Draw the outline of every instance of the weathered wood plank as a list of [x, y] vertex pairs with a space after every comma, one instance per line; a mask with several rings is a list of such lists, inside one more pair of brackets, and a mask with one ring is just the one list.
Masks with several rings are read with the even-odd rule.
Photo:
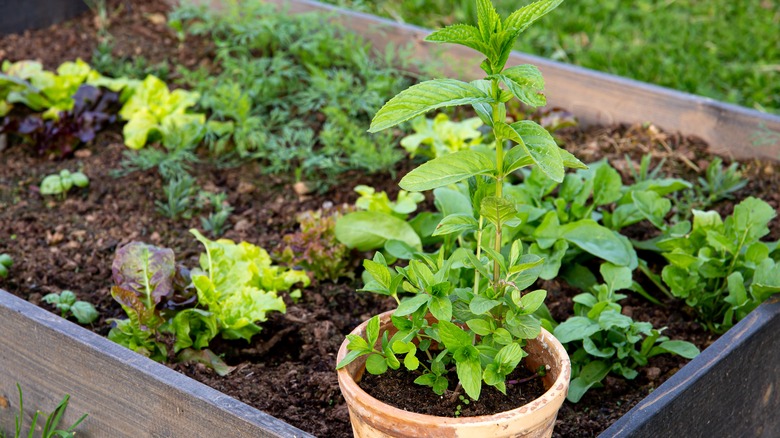
[[3, 0], [0, 4], [2, 11], [0, 15], [0, 35], [21, 32], [30, 29], [43, 28], [76, 16], [78, 14], [87, 10], [87, 4], [82, 0]]
[[0, 401], [0, 430], [13, 431], [13, 418], [18, 409], [16, 382], [22, 386], [27, 424], [34, 409], [50, 412], [65, 394], [71, 394], [71, 399], [63, 424], [69, 425], [85, 412], [90, 415], [79, 427], [79, 436], [95, 438], [186, 437], [312, 437], [307, 434], [277, 419], [131, 351], [40, 308], [0, 290], [0, 394], [7, 402]]
[[[711, 152], [729, 157], [744, 159], [758, 158], [780, 160], [780, 117], [665, 88], [525, 54], [514, 52], [507, 65], [531, 63], [537, 65], [543, 73], [547, 84], [546, 91], [549, 105], [565, 108], [574, 113], [583, 124], [639, 123], [651, 122], [667, 131], [700, 137], [710, 145]], [[291, 13], [320, 12], [338, 12], [334, 19], [346, 27], [362, 35], [372, 42], [376, 48], [383, 49], [389, 43], [404, 47], [411, 44], [413, 57], [423, 60], [443, 57], [451, 68], [445, 68], [444, 73], [469, 80], [483, 77], [484, 73], [478, 68], [481, 58], [478, 53], [465, 47], [427, 43], [422, 40], [430, 31], [419, 27], [396, 23], [367, 14], [350, 11], [309, 0], [264, 0], [288, 9]], [[219, 4], [219, 0], [210, 3], [215, 6]], [[460, 66], [474, 66], [464, 70]]]
[[777, 369], [780, 359], [780, 300], [759, 307], [668, 380], [603, 433], [601, 437], [725, 437], [777, 437], [780, 431], [780, 375]]

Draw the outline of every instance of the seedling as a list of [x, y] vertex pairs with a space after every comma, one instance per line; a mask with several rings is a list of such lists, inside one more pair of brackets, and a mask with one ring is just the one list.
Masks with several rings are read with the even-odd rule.
[[61, 312], [61, 317], [66, 318], [69, 313], [73, 315], [80, 324], [90, 324], [96, 320], [99, 316], [98, 312], [92, 304], [85, 301], [77, 300], [75, 295], [72, 291], [64, 290], [60, 293], [52, 293], [43, 297], [43, 301], [53, 305]]
[[40, 193], [43, 195], [60, 195], [61, 199], [64, 199], [68, 191], [69, 191], [74, 187], [84, 188], [89, 185], [89, 179], [83, 172], [71, 172], [63, 168], [59, 173], [46, 176], [42, 182], [40, 188]]
[[[393, 296], [399, 304], [391, 320], [399, 331], [390, 339], [386, 332], [380, 337], [378, 315], [369, 321], [366, 338], [348, 334], [348, 354], [336, 367], [344, 367], [360, 356], [367, 355], [366, 370], [373, 374], [383, 374], [388, 368], [399, 369], [402, 361], [407, 370], [420, 374], [415, 383], [431, 387], [439, 395], [449, 388], [448, 369], [454, 365], [457, 376], [456, 393], [462, 388], [471, 399], [478, 400], [484, 383], [506, 394], [506, 379], [527, 353], [522, 349], [526, 340], [535, 338], [541, 331], [540, 322], [532, 314], [542, 306], [547, 291], [524, 292], [538, 278], [543, 260], [539, 256], [527, 253], [520, 241], [504, 244], [503, 229], [520, 223], [516, 202], [504, 195], [504, 183], [508, 175], [525, 166], [535, 165], [544, 177], [559, 183], [563, 181], [565, 167], [586, 168], [573, 154], [559, 148], [551, 135], [540, 124], [527, 120], [506, 124], [506, 103], [514, 97], [533, 108], [547, 103], [543, 93], [544, 81], [537, 67], [524, 65], [506, 68], [506, 62], [516, 39], [530, 24], [557, 7], [561, 0], [542, 0], [524, 7], [502, 20], [489, 0], [477, 0], [478, 27], [459, 24], [436, 31], [427, 37], [427, 41], [463, 44], [487, 56], [481, 65], [487, 77], [469, 83], [451, 79], [437, 79], [417, 84], [395, 96], [374, 117], [369, 132], [375, 132], [390, 128], [435, 109], [470, 104], [482, 121], [492, 129], [496, 142], [495, 150], [468, 149], [435, 158], [408, 173], [400, 182], [401, 188], [408, 191], [432, 190], [464, 181], [468, 181], [470, 202], [478, 210], [479, 220], [464, 214], [450, 213], [443, 216], [436, 231], [437, 235], [476, 236], [475, 248], [460, 246], [447, 256], [444, 251], [429, 255], [418, 252], [405, 268], [389, 269], [381, 253], [363, 263], [370, 279], [363, 290]], [[413, 293], [401, 301], [400, 292]], [[435, 340], [441, 347], [433, 348]]]
[[[41, 432], [41, 438], [73, 438], [76, 436], [75, 429], [89, 414], [82, 415], [78, 420], [65, 430], [58, 429], [60, 423], [69, 403], [70, 396], [66, 394], [52, 413], [47, 416]], [[19, 413], [15, 417], [15, 427], [14, 438], [23, 438], [23, 429], [24, 409], [22, 389], [17, 382], [17, 387], [19, 394]], [[44, 414], [40, 411], [36, 411], [32, 418], [29, 430], [28, 438], [32, 438], [38, 428], [38, 419]], [[4, 434], [0, 431], [0, 438], [5, 438]]]
[[5, 278], [9, 275], [9, 271], [13, 264], [13, 260], [10, 255], [3, 253], [5, 254], [0, 254], [0, 278]]

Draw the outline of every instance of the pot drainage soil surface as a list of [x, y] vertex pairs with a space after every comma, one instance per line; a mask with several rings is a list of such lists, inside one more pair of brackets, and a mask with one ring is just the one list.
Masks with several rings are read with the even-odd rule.
[[[0, 253], [10, 253], [16, 261], [10, 277], [0, 281], [1, 287], [38, 305], [44, 294], [72, 289], [80, 299], [94, 303], [102, 316], [90, 329], [105, 336], [111, 318], [125, 318], [123, 310], [110, 298], [111, 264], [116, 247], [136, 239], [174, 249], [178, 262], [195, 267], [201, 247], [186, 230], [199, 227], [198, 218], [171, 221], [157, 214], [154, 201], [162, 195], [162, 181], [155, 171], [139, 172], [117, 179], [109, 174], [119, 166], [124, 150], [119, 126], [114, 126], [70, 159], [58, 162], [33, 157], [19, 144], [0, 152]], [[288, 302], [288, 314], [271, 316], [252, 343], [226, 342], [213, 348], [237, 368], [225, 378], [200, 365], [176, 364], [171, 367], [308, 432], [325, 437], [351, 437], [347, 408], [338, 390], [334, 359], [345, 334], [371, 316], [392, 308], [393, 300], [354, 292], [359, 282], [344, 278], [339, 284], [313, 282], [298, 303]], [[225, 238], [257, 244], [271, 251], [278, 248], [284, 235], [296, 230], [295, 214], [329, 204], [352, 203], [358, 196], [351, 189], [361, 183], [385, 190], [394, 198], [400, 177], [414, 166], [406, 161], [399, 166], [395, 180], [387, 174], [368, 176], [355, 173], [342, 174], [340, 181], [324, 194], [300, 196], [293, 190], [293, 178], [264, 176], [257, 162], [227, 169], [200, 163], [193, 172], [202, 188], [228, 193], [228, 202], [235, 208]], [[618, 126], [558, 131], [569, 150], [588, 163], [605, 157], [630, 181], [628, 155], [637, 164], [643, 154], [652, 154], [654, 164], [666, 157], [664, 169], [670, 175], [694, 181], [711, 160], [702, 141], [666, 134], [651, 126]], [[558, 415], [555, 436], [593, 436], [605, 429], [688, 361], [675, 356], [655, 356], [634, 381], [608, 377], [604, 388], [592, 390], [577, 405], [566, 402]], [[205, 64], [211, 49], [206, 42], [179, 47], [175, 36], [158, 19], [167, 9], [159, 1], [111, 2], [122, 9], [112, 17], [111, 31], [116, 55], [143, 55], [152, 63], [165, 59], [191, 66]], [[78, 57], [88, 60], [97, 44], [92, 16], [86, 14], [68, 23], [0, 39], [0, 60], [40, 59], [48, 69]], [[673, 339], [687, 339], [703, 349], [716, 340], [677, 305], [659, 307], [633, 295], [623, 302], [623, 313], [668, 330], [664, 333]], [[736, 200], [754, 195], [780, 208], [780, 165], [756, 161], [743, 163], [742, 171], [751, 182], [735, 196]], [[64, 201], [41, 198], [36, 187], [44, 176], [62, 168], [81, 169], [92, 179], [88, 191], [73, 191]], [[547, 304], [558, 321], [572, 314], [572, 297], [578, 292], [558, 280], [538, 284], [549, 291]], [[651, 237], [654, 229], [638, 225], [629, 230], [632, 238]], [[723, 214], [730, 214], [735, 202], [727, 201], [715, 206]], [[772, 240], [780, 239], [780, 224], [775, 220], [770, 226]], [[355, 255], [355, 270], [362, 255]]]

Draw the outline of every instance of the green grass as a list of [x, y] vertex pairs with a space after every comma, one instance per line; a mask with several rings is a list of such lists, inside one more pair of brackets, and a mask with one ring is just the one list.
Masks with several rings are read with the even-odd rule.
[[[555, 11], [535, 24], [521, 36], [517, 50], [688, 92], [780, 115], [780, 0], [735, 1], [731, 0], [567, 0]], [[475, 22], [474, 0], [325, 0], [330, 2], [428, 27], [435, 27], [456, 22]], [[493, 0], [504, 16], [528, 1]]]

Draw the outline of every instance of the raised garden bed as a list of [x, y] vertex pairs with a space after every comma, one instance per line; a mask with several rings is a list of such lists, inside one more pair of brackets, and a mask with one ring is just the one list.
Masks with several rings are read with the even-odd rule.
[[82, 0], [8, 0], [3, 3], [4, 12], [0, 18], [0, 35], [22, 32], [26, 30], [44, 28], [71, 18], [87, 10], [87, 3]]
[[[124, 316], [107, 291], [114, 248], [130, 240], [143, 240], [175, 248], [179, 259], [193, 264], [200, 249], [185, 231], [198, 221], [165, 222], [154, 212], [154, 194], [138, 195], [138, 186], [160, 189], [160, 182], [151, 171], [133, 175], [135, 187], [108, 175], [124, 148], [116, 130], [102, 134], [79, 158], [57, 164], [31, 158], [13, 149], [4, 152], [9, 171], [0, 183], [4, 211], [0, 219], [11, 227], [0, 229], [0, 252], [10, 252], [18, 259], [13, 276], [2, 285], [11, 292], [37, 304], [43, 294], [71, 288], [94, 293], [91, 299], [104, 317], [94, 326], [97, 332], [106, 334], [105, 319]], [[226, 429], [257, 436], [296, 436], [298, 432], [229, 397], [220, 394], [7, 295], [0, 293], [0, 330], [12, 334], [4, 339], [3, 351], [20, 351], [3, 357], [0, 368], [4, 370], [0, 394], [14, 404], [15, 381], [26, 391], [26, 406], [46, 409], [65, 392], [72, 395], [68, 418], [88, 412], [91, 417], [78, 429], [90, 435], [137, 436], [159, 425], [156, 434], [194, 436], [201, 430]], [[248, 348], [227, 344], [222, 351], [232, 354], [240, 349], [252, 362], [241, 359], [233, 380], [226, 380], [200, 366], [175, 364], [174, 368], [320, 436], [348, 436], [346, 411], [335, 387], [335, 352], [344, 333], [389, 303], [363, 295], [354, 296], [355, 282], [347, 281], [340, 284], [319, 284], [306, 290], [300, 305], [289, 304], [288, 317], [278, 316], [263, 325], [263, 335]], [[712, 151], [741, 158], [777, 157], [780, 147], [780, 122], [778, 118], [533, 58], [546, 74], [549, 99], [552, 105], [570, 107], [584, 122], [632, 122], [652, 120], [665, 129], [709, 138]], [[652, 390], [652, 395], [614, 427], [624, 431], [654, 430], [653, 420], [675, 418], [671, 431], [684, 429], [696, 407], [717, 409], [699, 388], [710, 377], [707, 369], [731, 371], [728, 349], [777, 348], [770, 335], [777, 305], [764, 305], [660, 388], [658, 381], [675, 372], [684, 361], [657, 360], [651, 364], [662, 376], [642, 376], [632, 383], [610, 382], [603, 398], [567, 408], [559, 416], [571, 425], [556, 432], [565, 436], [592, 435], [604, 428], [582, 420], [596, 415], [607, 424]], [[393, 192], [395, 184], [386, 174], [373, 177], [351, 174], [325, 195], [298, 196], [290, 190], [292, 179], [262, 177], [253, 164], [229, 171], [201, 165], [203, 183], [226, 189], [236, 212], [227, 238], [256, 242], [270, 249], [280, 243], [280, 236], [295, 229], [294, 213], [329, 203], [353, 202], [352, 184], [362, 183]], [[647, 152], [668, 157], [672, 168], [690, 173], [685, 160], [703, 168], [709, 159], [700, 143], [649, 128], [612, 128], [570, 133], [566, 140], [588, 162], [605, 157], [618, 164], [626, 152], [635, 159]], [[89, 194], [59, 203], [47, 202], [26, 189], [46, 173], [77, 162], [84, 165], [93, 180]], [[417, 54], [425, 57], [429, 49], [418, 42], [423, 30], [394, 24], [368, 16], [346, 12], [336, 18], [376, 41], [416, 42]], [[766, 377], [752, 380], [767, 400], [753, 417], [716, 415], [722, 428], [730, 418], [743, 427], [758, 423], [773, 431], [771, 420], [759, 420], [777, 407], [776, 384], [758, 361], [745, 375]], [[660, 315], [640, 299], [631, 298], [636, 318], [659, 319], [672, 336], [692, 331], [700, 348], [713, 341], [682, 312]], [[778, 208], [778, 165], [746, 160], [745, 171], [752, 181], [744, 193], [762, 192], [762, 197]], [[667, 417], [674, 404], [642, 423], [636, 416], [667, 403], [669, 387], [685, 391], [673, 400], [708, 399], [685, 410], [686, 415]], [[134, 395], [112, 403], [107, 397], [118, 387], [116, 375], [142, 376], [126, 380]], [[331, 9], [309, 1], [286, 2], [294, 12]], [[154, 53], [164, 59], [166, 46], [173, 50], [175, 42], [171, 36], [162, 36]], [[553, 283], [545, 286], [564, 303], [571, 298], [568, 290]], [[12, 410], [0, 409], [0, 428], [12, 423]], [[623, 406], [610, 413], [598, 412], [603, 405], [623, 402]], [[645, 96], [636, 107], [625, 94]], [[130, 414], [122, 406], [131, 411], [143, 407], [145, 416]], [[713, 386], [707, 390], [721, 389], [733, 395], [728, 385]], [[274, 341], [274, 334], [291, 327], [295, 328]], [[309, 401], [293, 401], [289, 393], [297, 393]], [[774, 240], [780, 236], [777, 220], [772, 226]], [[141, 28], [149, 24], [138, 18], [132, 25]], [[158, 13], [158, 9], [144, 5], [140, 11]], [[61, 376], [42, 383], [37, 376]], [[528, 58], [513, 54], [517, 63], [528, 62]], [[633, 391], [630, 399], [620, 400], [621, 394]], [[342, 312], [334, 317], [326, 312], [335, 308]], [[93, 407], [117, 405], [117, 411]], [[396, 169], [401, 175], [408, 168], [404, 163]], [[727, 214], [734, 204], [719, 206]], [[161, 399], [172, 401], [156, 410]], [[468, 56], [456, 50], [447, 56]], [[82, 357], [96, 358], [92, 365]], [[134, 52], [133, 44], [121, 49]], [[71, 342], [79, 353], [70, 353]], [[753, 405], [736, 403], [740, 409]], [[749, 425], [743, 418], [757, 419]], [[754, 330], [757, 336], [743, 337]], [[69, 362], [50, 358], [67, 357]], [[149, 393], [160, 399], [148, 400]]]

